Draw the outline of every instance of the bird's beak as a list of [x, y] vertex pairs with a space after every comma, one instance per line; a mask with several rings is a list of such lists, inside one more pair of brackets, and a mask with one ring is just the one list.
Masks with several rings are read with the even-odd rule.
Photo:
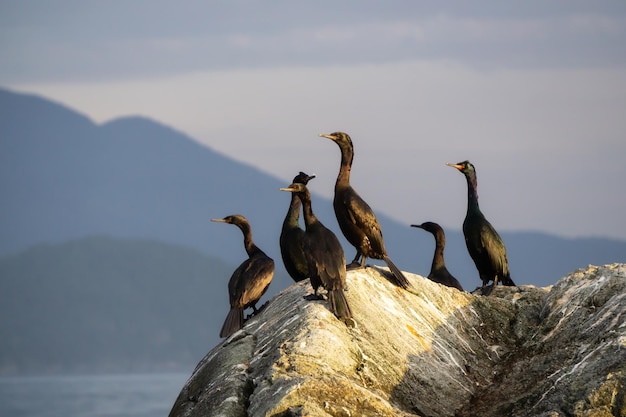
[[316, 175], [310, 175], [312, 176], [308, 176], [308, 180], [310, 181], [312, 179], [316, 178]]
[[422, 226], [420, 225], [414, 224], [409, 225], [412, 227], [422, 228]]
[[212, 218], [211, 221], [214, 222], [222, 222], [226, 223], [226, 220], [224, 219], [216, 218]]
[[320, 137], [322, 137], [333, 140], [334, 141], [338, 140], [337, 139], [337, 137], [332, 135], [324, 134], [319, 134]]
[[290, 192], [295, 191], [294, 189], [289, 187], [284, 187], [286, 188], [279, 188], [280, 191], [286, 191]]
[[453, 167], [457, 169], [458, 170], [462, 170], [463, 168], [463, 166], [461, 165], [450, 163], [446, 163], [447, 166]]

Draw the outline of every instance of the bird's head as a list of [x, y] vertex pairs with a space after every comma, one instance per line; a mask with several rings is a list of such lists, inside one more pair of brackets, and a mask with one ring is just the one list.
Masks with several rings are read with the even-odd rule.
[[434, 234], [437, 230], [441, 230], [442, 229], [437, 223], [431, 222], [424, 222], [424, 223], [417, 225], [419, 224], [412, 224], [411, 227], [416, 227], [430, 232]]
[[446, 165], [455, 168], [461, 172], [466, 175], [473, 173], [475, 174], [475, 169], [473, 165], [467, 160], [463, 161], [456, 164], [451, 163], [447, 163]]
[[308, 184], [310, 180], [315, 178], [315, 174], [310, 176], [303, 172], [301, 172], [296, 176], [294, 177], [293, 182], [294, 183]]
[[214, 222], [219, 222], [238, 225], [244, 224], [248, 224], [248, 222], [246, 218], [242, 215], [236, 214], [232, 215], [230, 215], [223, 218], [212, 218], [211, 221]]
[[294, 193], [305, 193], [307, 190], [306, 185], [303, 184], [303, 183], [295, 182], [291, 184], [288, 187], [280, 188], [280, 191], [286, 191]]
[[341, 132], [333, 132], [335, 133], [327, 134], [321, 134], [318, 136], [323, 137], [332, 140], [337, 143], [340, 147], [342, 146], [346, 146], [353, 147], [352, 141], [350, 137], [347, 133]]

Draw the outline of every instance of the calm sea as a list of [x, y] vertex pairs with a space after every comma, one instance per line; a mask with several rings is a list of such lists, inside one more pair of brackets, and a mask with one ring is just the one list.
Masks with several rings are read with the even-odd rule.
[[118, 417], [166, 417], [178, 395], [190, 374], [172, 373], [170, 374], [140, 374], [118, 375], [76, 376], [8, 377], [0, 377], [0, 417]]

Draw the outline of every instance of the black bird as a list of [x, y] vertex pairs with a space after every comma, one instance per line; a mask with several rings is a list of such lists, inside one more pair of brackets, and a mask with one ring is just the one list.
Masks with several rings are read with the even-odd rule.
[[244, 236], [244, 246], [249, 258], [242, 263], [233, 273], [228, 284], [230, 306], [231, 307], [220, 332], [220, 337], [228, 337], [243, 327], [245, 309], [251, 307], [256, 315], [257, 311], [256, 304], [269, 287], [274, 273], [274, 261], [253, 243], [250, 224], [243, 215], [231, 215], [221, 219], [211, 219], [211, 221], [233, 224], [239, 227]]
[[[300, 200], [296, 194], [292, 192], [290, 205], [283, 223], [279, 241], [283, 262], [288, 273], [297, 282], [306, 279], [309, 275], [308, 267], [303, 248], [303, 240], [304, 230], [299, 227], [299, 220], [301, 204]], [[303, 172], [301, 172], [293, 179], [293, 183], [301, 183], [306, 185], [311, 179], [315, 178], [315, 175], [310, 176]]]
[[[489, 295], [498, 282], [508, 286], [515, 286], [510, 274], [505, 246], [499, 235], [480, 210], [478, 200], [476, 171], [474, 167], [468, 160], [454, 164], [448, 163], [447, 165], [455, 168], [465, 175], [467, 181], [468, 197], [467, 213], [463, 225], [463, 231], [468, 251], [478, 270], [482, 285], [482, 295]], [[491, 288], [485, 289], [488, 281], [493, 281]]]
[[328, 292], [328, 299], [329, 309], [340, 319], [348, 319], [352, 317], [352, 313], [344, 292], [346, 285], [346, 267], [345, 256], [341, 244], [333, 232], [325, 227], [313, 213], [310, 194], [306, 186], [301, 183], [292, 183], [289, 187], [279, 189], [283, 191], [289, 191], [297, 195], [302, 203], [305, 230], [303, 244], [310, 276], [310, 280], [316, 296], [320, 285], [324, 286]]
[[411, 284], [388, 256], [384, 243], [380, 225], [373, 211], [369, 206], [350, 185], [350, 174], [354, 153], [352, 141], [348, 134], [341, 132], [336, 132], [331, 134], [320, 134], [320, 136], [330, 139], [338, 145], [341, 151], [341, 164], [335, 186], [333, 205], [339, 226], [346, 239], [357, 249], [356, 256], [349, 267], [358, 266], [364, 267], [367, 257], [384, 260], [394, 276], [391, 280], [394, 284], [403, 288], [408, 288]]
[[456, 278], [450, 274], [446, 267], [444, 258], [445, 238], [444, 230], [437, 223], [431, 222], [425, 222], [419, 225], [413, 224], [410, 226], [420, 228], [429, 232], [435, 237], [435, 249], [430, 272], [428, 278], [433, 281], [450, 287], [456, 288], [463, 292], [462, 286]]

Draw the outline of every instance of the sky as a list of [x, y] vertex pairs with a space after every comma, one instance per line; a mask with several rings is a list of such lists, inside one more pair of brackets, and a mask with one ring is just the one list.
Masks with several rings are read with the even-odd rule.
[[521, 2], [481, 1], [424, 2], [420, 1], [186, 1], [28, 1], [0, 2], [0, 87], [37, 94], [69, 106], [99, 123], [130, 115], [146, 116], [181, 131], [213, 149], [289, 182], [299, 170], [318, 175], [311, 192], [331, 198], [340, 158], [338, 147], [318, 134], [347, 131], [356, 146], [351, 184], [374, 209], [406, 224], [436, 221], [446, 228], [460, 229], [466, 210], [466, 182], [460, 173], [444, 164], [468, 159], [476, 166], [481, 210], [499, 231], [535, 230], [567, 237], [597, 236], [626, 239], [626, 2], [619, 1], [534, 0]]

